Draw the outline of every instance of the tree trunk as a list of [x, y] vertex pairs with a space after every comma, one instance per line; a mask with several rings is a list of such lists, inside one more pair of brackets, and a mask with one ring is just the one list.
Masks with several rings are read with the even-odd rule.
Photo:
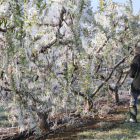
[[115, 99], [116, 105], [119, 101], [119, 97], [118, 92], [118, 87], [116, 86], [114, 91], [115, 93]]
[[93, 103], [91, 99], [85, 99], [85, 109], [87, 113], [90, 112], [90, 111], [93, 107]]

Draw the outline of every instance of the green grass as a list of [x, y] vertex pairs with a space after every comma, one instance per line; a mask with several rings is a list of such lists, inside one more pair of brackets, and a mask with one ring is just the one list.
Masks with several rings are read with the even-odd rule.
[[140, 140], [140, 123], [125, 123], [121, 125], [117, 128], [113, 129], [109, 131], [92, 130], [86, 131], [83, 132], [78, 134], [78, 139], [80, 140], [84, 140], [82, 139], [87, 140], [95, 139], [100, 140]]
[[[99, 140], [140, 140], [140, 123], [124, 123], [119, 125], [117, 128], [110, 129], [109, 131], [103, 131], [102, 127], [104, 127], [106, 125], [110, 125], [112, 124], [107, 124], [107, 122], [102, 122], [100, 123], [100, 127], [99, 131], [97, 128], [96, 130], [94, 129], [86, 131], [85, 131], [78, 133], [78, 140], [94, 140], [92, 139]], [[139, 122], [140, 122], [140, 110], [138, 110], [138, 113], [137, 118]], [[129, 118], [129, 114], [125, 115], [127, 114], [121, 114], [121, 117], [125, 117]], [[138, 108], [140, 108], [140, 105], [138, 105]]]
[[1, 108], [0, 106], [0, 127], [6, 126], [10, 123], [9, 122], [7, 119], [8, 114], [7, 113], [2, 106]]

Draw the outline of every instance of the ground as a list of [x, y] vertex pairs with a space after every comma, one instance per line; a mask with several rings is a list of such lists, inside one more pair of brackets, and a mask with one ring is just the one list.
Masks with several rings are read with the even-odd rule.
[[[111, 110], [106, 113], [105, 114], [106, 111], [103, 112], [94, 116], [82, 118], [78, 117], [76, 119], [82, 123], [77, 124], [73, 123], [75, 124], [70, 125], [65, 128], [64, 127], [40, 139], [52, 140], [50, 139], [57, 140], [94, 140], [92, 139], [99, 140], [140, 140], [140, 123], [124, 123], [124, 118], [129, 117], [128, 107], [129, 105], [129, 96], [125, 97], [127, 98], [121, 98], [121, 102], [117, 105], [113, 105]], [[138, 101], [138, 115], [137, 117], [139, 121], [140, 119], [140, 98]], [[35, 139], [35, 136], [29, 136], [31, 137], [22, 138], [22, 140], [30, 140]], [[0, 132], [0, 136], [4, 136], [4, 132]], [[60, 125], [56, 127], [60, 127], [62, 125]], [[16, 130], [13, 131], [16, 133]], [[107, 105], [106, 102], [105, 105]], [[38, 137], [37, 135], [36, 138]]]

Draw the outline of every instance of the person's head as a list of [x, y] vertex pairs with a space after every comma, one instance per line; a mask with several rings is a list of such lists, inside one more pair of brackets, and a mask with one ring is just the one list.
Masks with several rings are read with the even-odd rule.
[[137, 56], [139, 53], [140, 55], [140, 46], [136, 46], [138, 47], [135, 47], [134, 51], [134, 55]]

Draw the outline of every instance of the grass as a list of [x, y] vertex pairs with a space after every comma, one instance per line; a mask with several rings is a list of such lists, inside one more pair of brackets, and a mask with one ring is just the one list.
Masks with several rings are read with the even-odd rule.
[[2, 106], [1, 108], [0, 106], [0, 127], [6, 126], [10, 123], [9, 122], [7, 118], [8, 114], [7, 113]]
[[84, 139], [85, 140], [95, 139], [100, 140], [140, 140], [140, 123], [135, 124], [133, 123], [134, 124], [130, 123], [126, 123], [121, 125], [119, 126], [121, 127], [113, 129], [109, 131], [92, 130], [86, 131], [78, 134], [78, 139], [80, 140]]
[[[91, 140], [95, 139], [96, 140], [140, 140], [140, 123], [131, 123], [126, 123], [120, 124], [120, 126], [116, 128], [111, 129], [108, 131], [103, 131], [102, 127], [106, 126], [110, 126], [109, 121], [107, 125], [107, 122], [103, 122], [101, 123], [100, 124], [100, 129], [98, 130], [91, 130], [85, 131], [78, 133], [78, 138], [76, 139], [81, 140]], [[140, 122], [140, 114], [137, 115], [137, 117], [138, 121]], [[129, 118], [129, 114], [125, 115], [123, 116]], [[140, 108], [140, 105], [138, 105], [138, 108]], [[140, 110], [138, 110], [138, 113], [140, 112]], [[122, 113], [121, 117], [123, 115]]]

